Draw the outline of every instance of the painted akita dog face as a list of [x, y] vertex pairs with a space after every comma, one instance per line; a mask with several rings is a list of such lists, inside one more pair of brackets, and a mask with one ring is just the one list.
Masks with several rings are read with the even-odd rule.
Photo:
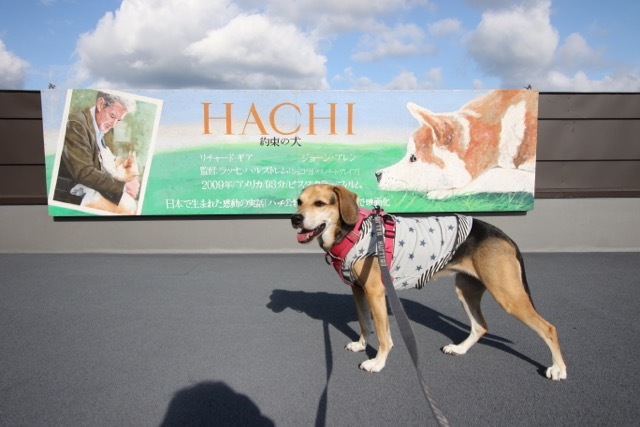
[[[471, 101], [459, 110], [451, 113], [435, 113], [411, 102], [407, 107], [420, 126], [409, 140], [405, 156], [397, 163], [376, 172], [379, 188], [385, 190], [406, 190], [427, 193], [451, 192], [502, 191], [533, 191], [537, 129], [537, 98], [533, 91], [506, 91], [500, 90]], [[519, 182], [514, 186], [504, 180], [511, 174], [504, 175], [503, 170], [517, 171], [512, 178]], [[486, 173], [496, 168], [503, 169], [498, 173]], [[482, 185], [477, 185], [476, 180], [482, 180]]]

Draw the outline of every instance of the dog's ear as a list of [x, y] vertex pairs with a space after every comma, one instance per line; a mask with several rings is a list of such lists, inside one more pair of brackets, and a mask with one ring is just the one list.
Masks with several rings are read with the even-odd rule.
[[421, 124], [426, 125], [432, 127], [439, 127], [440, 123], [440, 120], [437, 114], [434, 113], [428, 109], [411, 102], [407, 103], [407, 107], [412, 116]]
[[358, 196], [343, 186], [334, 186], [333, 190], [338, 200], [340, 214], [343, 222], [349, 225], [353, 225], [357, 222], [359, 215], [358, 200]]
[[428, 127], [432, 129], [436, 133], [436, 137], [439, 139], [443, 137], [444, 133], [443, 121], [442, 121], [440, 116], [425, 108], [410, 102], [406, 105], [411, 114], [420, 124]]

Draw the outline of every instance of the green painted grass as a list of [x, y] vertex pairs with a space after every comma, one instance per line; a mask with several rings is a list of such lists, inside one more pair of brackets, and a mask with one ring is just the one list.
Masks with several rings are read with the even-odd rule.
[[[153, 158], [144, 200], [142, 215], [291, 214], [295, 209], [295, 200], [302, 188], [312, 183], [323, 182], [344, 185], [358, 193], [362, 205], [379, 204], [388, 212], [405, 213], [527, 211], [533, 208], [533, 193], [489, 193], [452, 197], [442, 200], [432, 200], [419, 193], [382, 191], [377, 188], [374, 172], [394, 163], [403, 157], [406, 148], [401, 144], [352, 145], [346, 151], [344, 145], [309, 143], [301, 146], [261, 146], [257, 143], [229, 144], [218, 144], [190, 149], [156, 153]], [[51, 215], [87, 215], [69, 209], [50, 207]], [[53, 156], [47, 159], [47, 182], [49, 182]]]

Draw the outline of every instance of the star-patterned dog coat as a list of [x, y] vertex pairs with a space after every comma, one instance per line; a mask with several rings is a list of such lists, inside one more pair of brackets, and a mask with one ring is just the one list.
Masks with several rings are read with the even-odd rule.
[[[440, 270], [448, 263], [459, 246], [468, 236], [472, 223], [472, 217], [460, 215], [417, 218], [408, 218], [392, 216], [395, 222], [395, 236], [393, 257], [390, 267], [390, 271], [396, 289], [403, 289], [411, 287], [422, 288], [436, 272]], [[342, 273], [344, 278], [354, 284], [356, 280], [352, 273], [354, 263], [360, 259], [371, 256], [376, 256], [376, 235], [373, 217], [368, 217], [362, 222], [360, 239], [347, 254], [342, 265]]]

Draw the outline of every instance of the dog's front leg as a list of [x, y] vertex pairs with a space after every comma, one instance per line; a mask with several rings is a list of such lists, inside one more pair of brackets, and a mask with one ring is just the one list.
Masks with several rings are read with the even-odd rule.
[[375, 280], [366, 282], [365, 289], [365, 297], [370, 307], [378, 340], [378, 350], [375, 358], [366, 361], [360, 364], [360, 368], [369, 372], [379, 372], [384, 368], [388, 354], [393, 346], [389, 326], [384, 284], [379, 280]]
[[367, 306], [370, 311], [373, 321], [378, 341], [378, 350], [375, 358], [366, 361], [360, 364], [360, 368], [369, 372], [378, 372], [383, 369], [386, 363], [387, 356], [393, 345], [390, 333], [386, 301], [386, 293], [384, 285], [381, 280], [381, 272], [380, 267], [376, 258], [364, 258], [356, 262], [353, 268], [358, 281], [362, 285], [358, 290], [364, 294], [364, 304], [360, 303], [362, 307]]
[[367, 341], [374, 331], [372, 322], [371, 311], [368, 302], [367, 302], [363, 288], [358, 285], [353, 285], [351, 286], [353, 294], [360, 327], [360, 336], [358, 341], [354, 341], [347, 344], [345, 348], [349, 351], [356, 352], [360, 352], [365, 350]]

